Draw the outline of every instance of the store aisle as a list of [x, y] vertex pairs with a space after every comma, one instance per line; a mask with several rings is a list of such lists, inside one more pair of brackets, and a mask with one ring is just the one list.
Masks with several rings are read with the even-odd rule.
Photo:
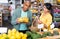
[[4, 21], [3, 23], [3, 27], [7, 27], [8, 29], [12, 29], [13, 27], [10, 22], [11, 21], [6, 20], [8, 21]]

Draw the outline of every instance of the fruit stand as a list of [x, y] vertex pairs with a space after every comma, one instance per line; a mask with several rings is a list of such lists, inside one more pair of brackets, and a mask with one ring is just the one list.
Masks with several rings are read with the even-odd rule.
[[[41, 32], [38, 30], [39, 29], [33, 26], [31, 28], [32, 31], [36, 31], [34, 32], [40, 35], [39, 36], [35, 35], [34, 36], [38, 37], [40, 39], [60, 39], [60, 29], [56, 28], [54, 28], [48, 31], [41, 31]], [[35, 38], [33, 37], [32, 37], [33, 39]]]
[[0, 39], [27, 39], [27, 34], [23, 34], [22, 32], [19, 32], [15, 29], [9, 30], [11, 29], [9, 29], [7, 34], [3, 33], [5, 34], [0, 34]]
[[49, 31], [43, 32], [37, 32], [33, 30], [32, 31], [28, 31], [25, 33], [20, 32], [15, 29], [11, 29], [13, 30], [9, 29], [7, 34], [3, 33], [4, 34], [0, 34], [0, 39], [60, 39], [60, 29], [56, 28], [54, 28], [54, 29]]
[[[31, 39], [60, 39], [60, 32], [57, 31], [60, 31], [60, 30], [54, 30], [53, 33], [51, 31], [47, 32], [36, 32], [38, 33], [34, 32], [27, 32], [31, 35]], [[27, 35], [28, 35], [28, 34], [27, 33]]]
[[[60, 29], [56, 28], [53, 28], [48, 31], [46, 30], [48, 29], [44, 29], [44, 30], [40, 32], [40, 29], [37, 28], [37, 26], [32, 25], [30, 28], [31, 31], [27, 31], [26, 33], [19, 32], [19, 31], [13, 28], [12, 31], [10, 28], [7, 33], [1, 33], [0, 35], [0, 39], [60, 39]], [[32, 21], [34, 21], [37, 15], [41, 13], [39, 11], [41, 10], [37, 9], [40, 7], [41, 8], [39, 5], [39, 3], [36, 3], [39, 1], [35, 2], [31, 5], [33, 5], [31, 10], [33, 15], [32, 17], [34, 20]], [[29, 18], [25, 17], [22, 17], [18, 18], [18, 21], [22, 23], [25, 22], [23, 23], [28, 23], [29, 22]], [[34, 22], [34, 23], [38, 24], [35, 22]], [[43, 0], [41, 0], [41, 1], [42, 1]], [[38, 6], [39, 6], [39, 7], [38, 8]], [[32, 22], [32, 24], [33, 24], [33, 23]]]

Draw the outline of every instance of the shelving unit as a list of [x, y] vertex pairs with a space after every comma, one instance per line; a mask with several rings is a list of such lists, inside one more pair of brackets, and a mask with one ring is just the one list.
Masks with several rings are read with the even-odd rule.
[[0, 12], [0, 26], [2, 26], [2, 12]]

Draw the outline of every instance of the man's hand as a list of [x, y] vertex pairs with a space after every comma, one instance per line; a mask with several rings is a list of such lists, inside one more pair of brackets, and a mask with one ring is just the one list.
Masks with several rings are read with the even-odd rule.
[[18, 24], [20, 23], [19, 18], [17, 18], [16, 21]]

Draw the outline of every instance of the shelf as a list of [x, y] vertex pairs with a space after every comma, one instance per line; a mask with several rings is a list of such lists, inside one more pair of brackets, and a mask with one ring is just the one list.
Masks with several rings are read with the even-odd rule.
[[0, 26], [2, 26], [2, 12], [0, 12]]
[[2, 22], [0, 22], [0, 26], [2, 26]]

